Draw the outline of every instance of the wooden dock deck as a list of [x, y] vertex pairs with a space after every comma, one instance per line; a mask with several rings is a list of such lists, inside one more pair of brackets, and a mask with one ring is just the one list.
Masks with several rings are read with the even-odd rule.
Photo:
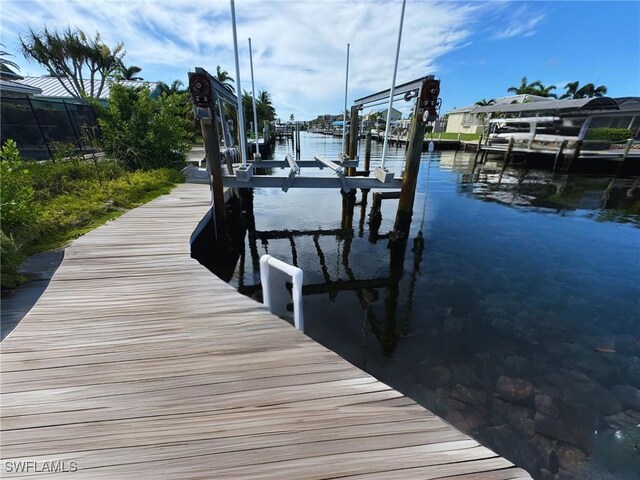
[[162, 197], [76, 240], [67, 250], [63, 262], [34, 308], [1, 344], [1, 478], [33, 478], [35, 472], [53, 468], [76, 469], [77, 473], [38, 473], [35, 478], [144, 479], [404, 479], [503, 479], [530, 478], [528, 474], [459, 432], [403, 395], [358, 369], [220, 281], [189, 256], [188, 237], [208, 208], [209, 192], [207, 186], [184, 184]]

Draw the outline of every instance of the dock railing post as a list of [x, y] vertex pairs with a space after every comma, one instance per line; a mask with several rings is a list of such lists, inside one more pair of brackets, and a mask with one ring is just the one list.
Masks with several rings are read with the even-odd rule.
[[406, 242], [410, 227], [422, 152], [427, 121], [434, 121], [436, 117], [436, 105], [440, 89], [439, 82], [432, 75], [424, 78], [420, 89], [420, 93], [416, 101], [411, 126], [409, 133], [405, 161], [405, 168], [402, 180], [402, 187], [394, 227], [392, 242], [400, 240]]

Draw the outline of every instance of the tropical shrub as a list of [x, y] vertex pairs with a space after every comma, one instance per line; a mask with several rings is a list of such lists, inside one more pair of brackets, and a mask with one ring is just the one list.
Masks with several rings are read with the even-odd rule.
[[607, 140], [611, 142], [619, 142], [624, 141], [632, 137], [632, 133], [629, 129], [619, 128], [593, 128], [588, 131], [586, 137], [587, 140]]
[[163, 94], [156, 100], [150, 99], [148, 87], [132, 88], [114, 84], [111, 88], [108, 106], [100, 114], [99, 123], [101, 130], [101, 146], [108, 156], [120, 162], [126, 168], [131, 170], [140, 169], [146, 170], [156, 168], [184, 166], [189, 147], [186, 142], [189, 126], [185, 116], [188, 105], [183, 94]]
[[0, 190], [0, 209], [3, 228], [10, 228], [18, 224], [31, 221], [36, 211], [35, 207], [32, 201], [35, 192], [30, 183], [30, 171], [20, 157], [15, 141], [9, 139], [0, 150], [0, 176], [2, 183]]

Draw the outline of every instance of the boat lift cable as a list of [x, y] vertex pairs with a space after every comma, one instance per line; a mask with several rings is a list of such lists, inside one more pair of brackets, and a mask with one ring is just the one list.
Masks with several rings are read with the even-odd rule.
[[247, 166], [247, 156], [246, 139], [243, 107], [242, 102], [240, 72], [239, 66], [238, 47], [236, 25], [235, 5], [234, 0], [230, 0], [232, 21], [232, 28], [234, 49], [236, 76], [236, 83], [239, 93], [237, 96], [237, 110], [239, 134], [239, 140], [242, 158], [242, 166], [245, 170]]
[[403, 23], [406, 3], [406, 0], [403, 0], [402, 5], [396, 50], [395, 60], [389, 98], [383, 145], [381, 168], [384, 169], [388, 144], [388, 137], [390, 125], [391, 111], [393, 104], [395, 86], [398, 64], [400, 47], [401, 43]]
[[420, 225], [420, 232], [424, 231], [423, 230], [424, 223], [427, 206], [428, 192], [429, 188], [430, 174], [431, 165], [434, 148], [434, 143], [432, 138], [428, 147], [429, 154], [428, 157], [427, 175], [426, 180], [424, 199], [424, 202], [422, 212], [422, 217]]

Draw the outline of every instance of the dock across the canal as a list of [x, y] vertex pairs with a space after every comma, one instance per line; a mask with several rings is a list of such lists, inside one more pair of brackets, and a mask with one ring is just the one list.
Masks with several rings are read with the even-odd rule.
[[217, 278], [190, 257], [188, 238], [211, 204], [208, 186], [183, 184], [161, 198], [136, 209], [76, 240], [66, 251], [64, 259], [46, 291], [26, 317], [1, 344], [2, 388], [1, 430], [2, 478], [36, 478], [113, 479], [404, 479], [529, 479], [528, 474], [458, 431], [416, 403], [342, 359]]

